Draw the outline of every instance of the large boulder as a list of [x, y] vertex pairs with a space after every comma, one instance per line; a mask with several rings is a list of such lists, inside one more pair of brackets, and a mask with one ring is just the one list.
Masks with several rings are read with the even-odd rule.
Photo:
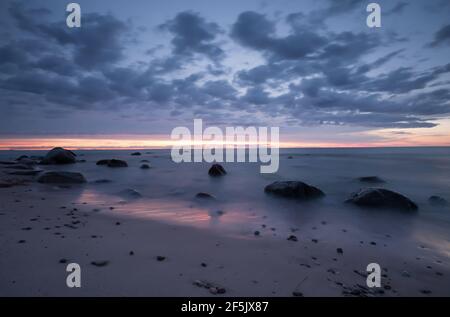
[[213, 164], [209, 170], [208, 173], [209, 175], [214, 177], [226, 175], [227, 173], [223, 167], [219, 164]]
[[79, 184], [86, 183], [86, 180], [84, 176], [80, 173], [75, 172], [55, 171], [51, 171], [43, 173], [39, 176], [37, 180], [39, 183], [52, 184]]
[[268, 193], [283, 197], [289, 198], [293, 198], [303, 200], [319, 198], [325, 195], [321, 190], [315, 187], [299, 181], [277, 181], [265, 187], [264, 192]]
[[390, 208], [403, 210], [410, 211], [414, 211], [418, 209], [418, 206], [412, 201], [408, 198], [400, 194], [386, 189], [378, 188], [368, 188], [366, 189], [362, 189], [352, 195], [346, 202], [352, 203], [356, 205], [361, 206], [379, 208]]
[[73, 152], [69, 150], [64, 149], [60, 147], [56, 147], [51, 150], [47, 154], [42, 160], [40, 164], [48, 165], [53, 164], [71, 164], [76, 162], [76, 154]]

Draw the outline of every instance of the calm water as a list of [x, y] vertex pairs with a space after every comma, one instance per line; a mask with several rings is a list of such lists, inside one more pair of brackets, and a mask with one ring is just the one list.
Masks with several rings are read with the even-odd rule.
[[[402, 249], [405, 242], [414, 246], [431, 247], [442, 256], [450, 257], [450, 207], [433, 207], [426, 201], [430, 195], [438, 195], [450, 201], [450, 148], [379, 148], [375, 149], [281, 149], [280, 168], [276, 174], [259, 174], [259, 163], [222, 163], [229, 174], [219, 179], [209, 177], [207, 173], [210, 163], [173, 163], [168, 150], [142, 150], [142, 156], [131, 156], [132, 150], [110, 151], [75, 151], [86, 162], [63, 166], [42, 166], [46, 169], [77, 171], [82, 172], [88, 180], [88, 184], [69, 189], [37, 184], [33, 185], [38, 191], [67, 195], [73, 201], [98, 206], [102, 212], [148, 218], [203, 228], [234, 236], [249, 237], [256, 230], [267, 236], [279, 237], [279, 232], [288, 232], [296, 228], [306, 236], [332, 239], [338, 231], [345, 229], [352, 233], [345, 239], [375, 238], [382, 241], [388, 235], [396, 237], [395, 241]], [[419, 212], [411, 214], [390, 210], [366, 210], [343, 203], [351, 193], [365, 186], [355, 178], [375, 175], [382, 178], [387, 182], [378, 186], [400, 192], [419, 204]], [[266, 185], [277, 180], [300, 180], [320, 188], [326, 193], [326, 197], [319, 201], [303, 203], [275, 198], [265, 195], [263, 190]], [[94, 165], [98, 159], [116, 158], [126, 160], [130, 167], [113, 169]], [[40, 155], [46, 152], [18, 151], [2, 151], [0, 155], [1, 160], [13, 159], [23, 154]], [[207, 192], [215, 196], [217, 200], [206, 202], [193, 197], [199, 192]], [[141, 193], [142, 198], [134, 199], [120, 194], [124, 189], [133, 189]], [[151, 169], [142, 171], [139, 167], [144, 159], [150, 162]], [[90, 183], [99, 179], [109, 179], [112, 183], [102, 184]], [[326, 230], [315, 230], [326, 224]], [[113, 211], [108, 210], [110, 206], [116, 207]]]

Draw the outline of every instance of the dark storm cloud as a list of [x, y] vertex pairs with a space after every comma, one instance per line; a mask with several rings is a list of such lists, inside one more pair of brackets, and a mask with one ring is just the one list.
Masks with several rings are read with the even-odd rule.
[[280, 39], [274, 35], [275, 30], [274, 23], [270, 21], [264, 15], [254, 12], [248, 11], [240, 14], [236, 22], [233, 26], [231, 32], [231, 36], [239, 43], [250, 48], [260, 50], [276, 58], [285, 59], [298, 59], [312, 53], [326, 43], [326, 38], [307, 30], [297, 28], [289, 35]]
[[[389, 47], [390, 43], [398, 43], [400, 36], [384, 37], [374, 32], [331, 31], [327, 28], [316, 28], [313, 20], [323, 13], [321, 24], [329, 16], [344, 15], [364, 7], [361, 0], [329, 1], [325, 8], [308, 14], [297, 12], [283, 17], [287, 32], [278, 34], [277, 23], [261, 13], [250, 11], [239, 13], [229, 30], [195, 12], [187, 11], [179, 12], [158, 27], [168, 35], [167, 43], [155, 50], [145, 47], [147, 61], [128, 61], [127, 46], [134, 50], [135, 28], [111, 14], [84, 14], [81, 29], [64, 28], [65, 21], [50, 22], [35, 17], [50, 16], [50, 11], [31, 9], [14, 1], [8, 11], [15, 24], [10, 36], [0, 43], [0, 105], [11, 114], [28, 108], [61, 117], [66, 111], [89, 110], [101, 116], [103, 111], [127, 109], [126, 117], [140, 119], [140, 113], [163, 110], [173, 117], [190, 117], [197, 115], [216, 123], [239, 124], [282, 118], [291, 124], [314, 125], [353, 125], [377, 128], [434, 127], [432, 120], [450, 114], [450, 91], [444, 79], [450, 71], [450, 64], [418, 71], [415, 67], [395, 65], [406, 50]], [[263, 56], [263, 63], [247, 69], [231, 57], [231, 71], [224, 66], [227, 56], [224, 43], [231, 43]], [[442, 28], [436, 35], [432, 45], [437, 46], [447, 42], [446, 30]], [[189, 67], [197, 61], [208, 63], [203, 70], [193, 70]], [[402, 2], [391, 8], [392, 12], [401, 12], [406, 6]], [[157, 54], [167, 48], [171, 48], [166, 55]], [[378, 49], [384, 46], [389, 48], [379, 53]]]
[[434, 38], [434, 39], [430, 44], [431, 47], [434, 47], [442, 45], [450, 45], [450, 24], [445, 26], [444, 26], [435, 33]]
[[123, 56], [123, 43], [122, 38], [128, 30], [130, 26], [110, 15], [102, 15], [94, 13], [83, 14], [83, 28], [73, 28], [61, 27], [66, 21], [60, 21], [53, 23], [43, 23], [42, 14], [49, 14], [48, 10], [44, 10], [28, 9], [20, 2], [13, 2], [10, 8], [11, 15], [15, 20], [19, 28], [36, 36], [39, 36], [42, 41], [48, 41], [51, 43], [56, 43], [73, 50], [74, 61], [80, 66], [89, 70], [98, 67], [119, 61]]
[[224, 51], [214, 42], [221, 31], [220, 27], [215, 23], [207, 21], [197, 13], [186, 11], [177, 14], [173, 19], [166, 22], [159, 27], [163, 30], [168, 30], [173, 36], [171, 42], [173, 46], [173, 53], [176, 55], [181, 55], [204, 54], [213, 60], [223, 57]]

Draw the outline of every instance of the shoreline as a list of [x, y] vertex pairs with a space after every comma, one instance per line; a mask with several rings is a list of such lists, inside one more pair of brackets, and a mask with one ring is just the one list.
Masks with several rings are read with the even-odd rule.
[[[42, 193], [28, 192], [27, 186], [6, 189], [8, 198], [1, 202], [1, 236], [3, 243], [0, 261], [0, 296], [214, 296], [206, 289], [193, 284], [199, 280], [220, 285], [226, 289], [224, 296], [292, 296], [294, 291], [305, 296], [359, 296], [358, 285], [365, 285], [364, 269], [371, 261], [383, 259], [382, 293], [376, 293], [369, 296], [424, 296], [423, 292], [431, 291], [433, 296], [449, 296], [448, 279], [450, 275], [448, 264], [440, 260], [440, 264], [424, 256], [429, 250], [420, 250], [421, 261], [408, 260], [406, 264], [405, 257], [379, 248], [362, 247], [357, 243], [344, 245], [342, 241], [321, 241], [317, 243], [302, 237], [302, 233], [295, 233], [300, 238], [295, 242], [264, 235], [245, 239], [232, 238], [206, 230], [148, 220], [117, 216], [109, 212], [101, 213], [93, 211], [96, 206], [81, 203], [73, 204], [62, 195], [42, 197]], [[65, 263], [58, 263], [63, 259], [80, 264], [82, 271], [82, 288], [70, 289], [65, 284]], [[109, 261], [105, 267], [95, 267], [91, 261]], [[338, 254], [335, 249], [338, 245], [344, 249], [344, 254]], [[77, 222], [74, 228], [63, 225]], [[427, 265], [438, 267], [433, 270], [427, 269]], [[158, 256], [165, 257], [164, 261], [157, 261]], [[344, 285], [351, 294], [344, 294]], [[403, 276], [406, 270], [411, 277]], [[439, 269], [440, 277], [433, 271]]]

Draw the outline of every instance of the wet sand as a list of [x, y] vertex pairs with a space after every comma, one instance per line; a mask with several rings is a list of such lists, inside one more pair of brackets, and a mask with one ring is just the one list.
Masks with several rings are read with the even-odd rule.
[[[250, 216], [229, 222], [229, 231], [209, 225], [191, 225], [187, 222], [165, 221], [163, 217], [142, 217], [130, 210], [146, 204], [146, 200], [140, 203], [126, 202], [117, 197], [102, 195], [102, 199], [92, 199], [84, 193], [91, 184], [59, 187], [45, 184], [36, 184], [33, 177], [5, 175], [5, 166], [0, 166], [1, 179], [23, 179], [30, 183], [0, 189], [0, 296], [252, 296], [450, 296], [450, 257], [446, 251], [449, 243], [447, 236], [442, 236], [442, 240], [434, 241], [440, 235], [419, 240], [402, 232], [400, 227], [379, 226], [392, 215], [372, 215], [350, 222], [360, 210], [351, 211], [345, 216], [318, 210], [319, 217], [308, 215], [301, 223], [289, 222], [286, 226], [271, 214], [247, 212], [252, 201], [225, 204], [223, 216], [207, 213], [220, 207], [200, 209], [202, 203], [191, 202], [177, 204], [180, 213], [204, 210], [203, 220], [207, 222], [239, 212], [239, 205]], [[373, 262], [379, 263], [382, 269], [382, 287], [373, 289], [366, 288], [365, 270], [368, 264]], [[67, 288], [66, 283], [66, 265], [72, 261], [81, 265], [81, 288]], [[428, 221], [420, 220], [420, 227], [423, 232], [436, 232], [433, 222]], [[153, 157], [153, 168], [149, 172], [165, 178], [168, 173], [159, 168]], [[210, 283], [226, 290], [224, 294], [215, 294], [205, 286]], [[154, 204], [161, 200], [172, 202], [174, 196], [156, 196], [152, 198]], [[274, 204], [281, 209], [288, 208], [293, 203], [275, 200]], [[361, 222], [372, 224], [378, 230], [368, 231]], [[104, 169], [100, 171], [107, 178], [113, 172]], [[236, 226], [237, 220], [247, 222], [244, 227]], [[170, 192], [176, 192], [178, 188], [175, 183]], [[297, 239], [287, 240], [293, 234]], [[232, 173], [226, 177], [238, 177]]]

